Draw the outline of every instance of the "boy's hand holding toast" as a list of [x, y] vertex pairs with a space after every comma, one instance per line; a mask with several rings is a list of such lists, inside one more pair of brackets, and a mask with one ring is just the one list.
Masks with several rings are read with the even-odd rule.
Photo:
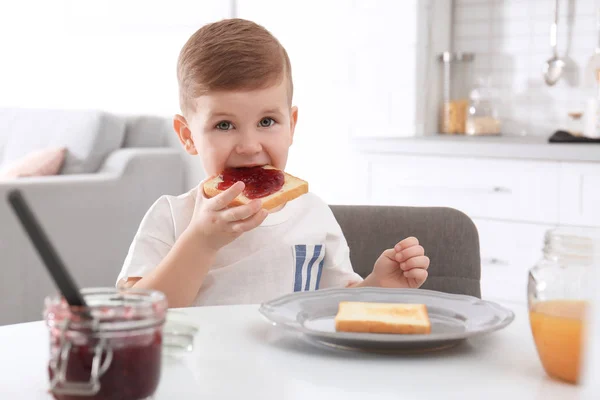
[[258, 227], [268, 215], [268, 211], [262, 208], [262, 202], [258, 199], [242, 205], [230, 207], [233, 200], [243, 192], [245, 186], [243, 182], [239, 181], [226, 190], [209, 199], [203, 198], [204, 194], [203, 185], [199, 185], [192, 219], [188, 228], [195, 234], [202, 238], [203, 242], [208, 248], [215, 251], [228, 244], [244, 233]]
[[[289, 174], [268, 165], [260, 167], [240, 168], [227, 169], [219, 175], [211, 177], [199, 185], [192, 219], [190, 227], [196, 235], [200, 235], [208, 248], [216, 250], [228, 244], [245, 232], [249, 231], [259, 226], [269, 214], [268, 210], [272, 210], [308, 192], [308, 183]], [[224, 178], [238, 175], [247, 178], [250, 183], [246, 185], [243, 180], [225, 182]], [[262, 195], [249, 197], [247, 192], [258, 191]], [[233, 185], [226, 189], [220, 187], [224, 182]]]

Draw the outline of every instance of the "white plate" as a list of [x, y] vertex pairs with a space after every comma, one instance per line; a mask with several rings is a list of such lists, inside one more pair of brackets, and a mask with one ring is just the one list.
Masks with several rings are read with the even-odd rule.
[[[421, 289], [353, 288], [355, 289], [323, 289], [312, 292], [298, 292], [263, 303], [259, 310], [265, 317], [274, 323], [301, 333], [312, 342], [319, 344], [341, 348], [374, 351], [414, 351], [435, 350], [450, 347], [467, 338], [492, 332], [504, 328], [514, 320], [514, 314], [511, 310], [492, 302], [479, 299], [471, 296], [451, 294]], [[432, 327], [430, 334], [387, 334], [336, 332], [334, 322], [340, 301], [349, 301], [426, 304]]]

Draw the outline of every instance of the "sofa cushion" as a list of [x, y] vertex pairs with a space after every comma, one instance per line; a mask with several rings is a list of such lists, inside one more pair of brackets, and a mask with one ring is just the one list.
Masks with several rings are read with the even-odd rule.
[[172, 125], [172, 119], [156, 116], [125, 116], [126, 123], [125, 134], [123, 147], [161, 147], [168, 146], [168, 135], [175, 135]]
[[0, 169], [0, 181], [4, 179], [11, 179], [25, 177], [29, 177], [50, 176], [58, 174], [64, 162], [66, 154], [66, 148], [49, 148], [47, 149], [37, 150], [16, 161], [7, 164]]
[[37, 150], [62, 147], [68, 148], [61, 174], [79, 174], [96, 172], [109, 154], [121, 147], [124, 138], [125, 124], [124, 119], [104, 112], [92, 110], [57, 110], [13, 108], [11, 109], [0, 109], [0, 129], [5, 131], [0, 137], [5, 137], [3, 147], [2, 165], [5, 166]]

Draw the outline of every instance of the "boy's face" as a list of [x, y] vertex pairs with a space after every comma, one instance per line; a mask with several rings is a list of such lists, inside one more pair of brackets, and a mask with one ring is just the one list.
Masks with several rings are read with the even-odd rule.
[[186, 119], [180, 115], [175, 116], [174, 127], [186, 151], [193, 155], [199, 154], [206, 172], [208, 176], [219, 175], [225, 168], [264, 165], [269, 164], [283, 170], [286, 166], [288, 151], [292, 141], [297, 118], [297, 108], [289, 106], [286, 79], [279, 84], [263, 89], [248, 91], [232, 91], [212, 92], [195, 100], [195, 111]]

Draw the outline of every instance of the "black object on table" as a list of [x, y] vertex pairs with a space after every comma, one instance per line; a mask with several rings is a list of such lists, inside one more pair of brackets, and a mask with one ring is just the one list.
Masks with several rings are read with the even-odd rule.
[[600, 138], [593, 138], [576, 136], [566, 131], [558, 130], [549, 138], [549, 143], [596, 143], [600, 144]]

